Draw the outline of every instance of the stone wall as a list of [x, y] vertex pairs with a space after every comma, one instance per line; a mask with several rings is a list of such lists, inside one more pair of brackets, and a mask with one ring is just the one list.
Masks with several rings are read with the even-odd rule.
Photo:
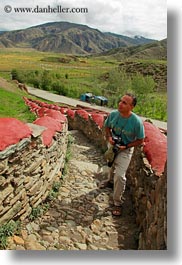
[[106, 117], [107, 117], [108, 113], [104, 113], [96, 110], [77, 109], [75, 110], [74, 111], [74, 116], [70, 114], [70, 112], [67, 113], [68, 122], [69, 126], [70, 129], [74, 129], [82, 131], [82, 133], [86, 135], [87, 138], [94, 142], [95, 145], [99, 147], [104, 151], [107, 149], [107, 145], [105, 140], [105, 136], [103, 128], [103, 124]]
[[[20, 139], [18, 142], [7, 146], [2, 150], [0, 152], [0, 225], [7, 222], [12, 219], [18, 219], [22, 220], [30, 214], [33, 208], [37, 207], [40, 203], [44, 201], [52, 188], [54, 182], [60, 180], [65, 159], [65, 155], [67, 147], [67, 132], [68, 126], [66, 121], [61, 127], [61, 131], [54, 132], [50, 145], [46, 145], [43, 141], [43, 133], [47, 131], [49, 134], [44, 135], [45, 139], [49, 138], [50, 132], [48, 128], [33, 124], [23, 125], [29, 128], [31, 133], [28, 137]], [[3, 125], [5, 130], [7, 126], [12, 129], [9, 134], [9, 138], [13, 137], [12, 133], [16, 134], [17, 127], [11, 127], [12, 119], [9, 119], [7, 123]], [[1, 143], [3, 142], [1, 137], [2, 130], [0, 136]], [[13, 119], [13, 125], [15, 125], [15, 119]]]
[[[30, 108], [30, 110], [36, 114], [38, 118], [33, 124], [28, 124], [31, 129], [31, 134], [25, 137], [16, 144], [12, 144], [2, 150], [0, 145], [0, 189], [1, 195], [0, 199], [1, 203], [0, 210], [0, 224], [14, 218], [24, 219], [30, 213], [33, 207], [35, 207], [46, 198], [54, 182], [60, 177], [63, 166], [67, 143], [67, 126], [71, 129], [76, 129], [80, 130], [92, 141], [98, 146], [106, 151], [106, 144], [103, 127], [104, 121], [108, 114], [104, 112], [84, 108], [80, 106], [76, 108], [66, 107], [61, 107], [25, 98], [25, 102]], [[139, 147], [135, 148], [133, 156], [127, 172], [127, 184], [130, 189], [136, 214], [136, 221], [139, 227], [139, 250], [159, 250], [167, 248], [167, 145], [167, 138], [159, 129], [149, 122], [144, 122], [146, 137], [144, 147]], [[49, 120], [45, 120], [48, 115]], [[0, 129], [0, 137], [2, 132]]]
[[159, 176], [152, 170], [150, 165], [143, 152], [141, 152], [141, 148], [135, 148], [135, 149], [127, 174], [127, 184], [130, 189], [132, 195], [134, 207], [136, 214], [136, 221], [139, 227], [139, 250], [161, 250], [167, 248], [167, 162], [164, 172]]

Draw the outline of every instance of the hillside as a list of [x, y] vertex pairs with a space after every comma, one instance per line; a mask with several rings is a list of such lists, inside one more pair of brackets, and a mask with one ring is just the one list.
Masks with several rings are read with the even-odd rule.
[[154, 40], [144, 38], [140, 37], [131, 38], [124, 36], [111, 33], [104, 33], [96, 29], [91, 28], [85, 25], [78, 24], [66, 22], [52, 22], [20, 30], [5, 32], [0, 35], [0, 48], [19, 47], [28, 47], [36, 49], [42, 51], [50, 51], [63, 53], [76, 54], [91, 54], [104, 52], [114, 48], [123, 47], [130, 47], [130, 46], [154, 42]]
[[155, 82], [156, 83], [155, 90], [158, 91], [167, 91], [167, 64], [164, 62], [157, 61], [153, 62], [149, 61], [124, 61], [120, 63], [119, 68], [120, 70], [124, 70], [127, 73], [131, 75], [133, 74], [137, 74], [138, 73], [143, 75], [144, 76], [151, 76]]
[[107, 56], [118, 59], [119, 60], [132, 59], [130, 60], [137, 59], [144, 59], [163, 60], [167, 60], [167, 39], [165, 39], [161, 41], [156, 41], [154, 42], [141, 45], [142, 44], [139, 45], [127, 47], [121, 47], [109, 50], [98, 54], [98, 56]]

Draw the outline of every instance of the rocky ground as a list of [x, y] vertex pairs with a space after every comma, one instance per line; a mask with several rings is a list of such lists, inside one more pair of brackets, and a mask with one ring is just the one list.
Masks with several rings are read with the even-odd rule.
[[111, 213], [112, 207], [112, 189], [108, 188], [103, 189], [99, 189], [98, 185], [102, 180], [106, 178], [106, 168], [102, 153], [83, 135], [78, 131], [70, 131], [74, 141], [71, 146], [71, 158], [68, 163], [67, 172], [61, 184], [57, 198], [51, 201], [49, 209], [41, 216], [32, 221], [27, 219], [23, 224], [20, 235], [11, 237], [9, 241], [8, 249], [21, 250], [124, 250], [137, 249], [137, 235], [138, 229], [135, 222], [135, 215], [132, 206], [131, 198], [129, 193], [129, 189], [126, 189], [125, 200], [123, 207], [123, 212], [121, 217], [113, 217]]

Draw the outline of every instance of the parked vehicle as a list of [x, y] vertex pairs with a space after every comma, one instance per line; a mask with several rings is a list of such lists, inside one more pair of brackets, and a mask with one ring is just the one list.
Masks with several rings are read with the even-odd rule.
[[84, 93], [86, 94], [82, 94], [80, 97], [81, 102], [82, 101], [91, 103], [94, 99], [95, 96], [91, 93]]
[[108, 99], [102, 96], [95, 96], [95, 103], [101, 106], [107, 105], [108, 103]]
[[94, 104], [98, 105], [103, 106], [108, 104], [108, 99], [102, 96], [96, 96], [91, 93], [87, 92], [89, 93], [82, 94], [80, 97], [80, 100], [86, 102], [91, 103], [89, 104]]

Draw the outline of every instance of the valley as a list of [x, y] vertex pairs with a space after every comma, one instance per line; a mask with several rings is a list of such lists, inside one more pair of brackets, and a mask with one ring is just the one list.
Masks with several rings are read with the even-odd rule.
[[[33, 87], [75, 99], [79, 99], [81, 95], [88, 92], [98, 96], [103, 96], [108, 98], [108, 108], [117, 108], [118, 98], [127, 91], [131, 92], [137, 95], [139, 104], [135, 108], [136, 113], [142, 116], [167, 122], [167, 40], [158, 41], [148, 40], [144, 38], [134, 39], [110, 33], [102, 33], [86, 26], [69, 23], [49, 23], [24, 30], [3, 33], [0, 37], [0, 57], [1, 61], [0, 68], [0, 76], [10, 82], [15, 80], [28, 86]], [[83, 35], [87, 34], [87, 46], [92, 47], [90, 40], [93, 44], [102, 46], [100, 41], [93, 40], [94, 34], [99, 34], [104, 40], [109, 39], [113, 44], [100, 49], [92, 49], [82, 52], [78, 49], [74, 50], [68, 44], [69, 50], [62, 50], [63, 45], [60, 43], [61, 50], [51, 46], [51, 48], [40, 48], [36, 45], [30, 45], [35, 42], [35, 37], [40, 41], [40, 32], [42, 35], [42, 40], [46, 38], [50, 41], [53, 35], [59, 39], [60, 34], [65, 34], [74, 37], [72, 41], [77, 48], [82, 46]], [[91, 39], [88, 34], [88, 31], [93, 33]], [[14, 45], [8, 45], [9, 41]], [[116, 43], [116, 37], [118, 42]]]

